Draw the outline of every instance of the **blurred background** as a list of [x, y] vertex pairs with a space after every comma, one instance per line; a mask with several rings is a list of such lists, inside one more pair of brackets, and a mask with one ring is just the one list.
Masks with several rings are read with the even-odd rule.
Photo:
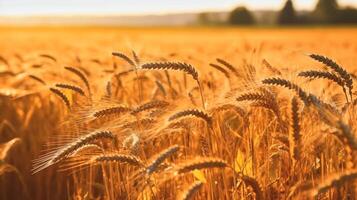
[[193, 0], [189, 1], [177, 0], [168, 1], [162, 0], [145, 0], [139, 1], [122, 0], [118, 1], [114, 0], [75, 0], [71, 1], [39, 0], [0, 0], [0, 25], [88, 25], [111, 26], [221, 26], [240, 25], [269, 26], [288, 25], [301, 26], [354, 24], [357, 23], [357, 0], [254, 0]]

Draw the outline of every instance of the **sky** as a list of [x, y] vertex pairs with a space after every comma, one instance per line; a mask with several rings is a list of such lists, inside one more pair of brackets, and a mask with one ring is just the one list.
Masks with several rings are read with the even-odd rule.
[[[0, 15], [11, 16], [44, 15], [134, 15], [157, 14], [177, 13], [184, 12], [217, 11], [221, 11], [230, 10], [236, 6], [241, 5], [245, 6], [252, 10], [257, 9], [280, 9], [285, 1], [286, 0], [0, 0]], [[317, 0], [294, 0], [295, 7], [298, 9], [311, 10], [315, 5]], [[357, 0], [338, 0], [339, 4], [343, 6], [349, 5], [357, 7]]]

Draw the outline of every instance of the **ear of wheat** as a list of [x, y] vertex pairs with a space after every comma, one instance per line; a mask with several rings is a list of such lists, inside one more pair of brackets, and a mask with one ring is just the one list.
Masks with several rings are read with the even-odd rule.
[[110, 80], [109, 80], [106, 85], [105, 90], [106, 88], [106, 97], [111, 98], [112, 96], [112, 84]]
[[111, 131], [96, 131], [91, 133], [90, 133], [81, 137], [77, 138], [71, 142], [65, 145], [57, 150], [55, 150], [41, 157], [34, 162], [34, 166], [32, 170], [33, 174], [34, 174], [40, 171], [65, 159], [71, 155], [79, 149], [85, 145], [90, 143], [96, 140], [104, 139], [106, 138], [116, 142], [116, 138]]
[[299, 114], [299, 110], [298, 101], [296, 97], [294, 97], [291, 102], [290, 119], [290, 129], [289, 140], [290, 154], [293, 161], [293, 165], [295, 166], [296, 162], [299, 161], [300, 157], [301, 139], [300, 129]]
[[310, 78], [318, 78], [327, 79], [332, 81], [343, 87], [344, 85], [344, 81], [339, 77], [332, 73], [323, 71], [310, 70], [308, 71], [304, 71], [299, 73], [298, 76], [300, 76]]
[[83, 90], [78, 86], [73, 85], [69, 84], [62, 83], [58, 83], [54, 85], [59, 88], [68, 89], [73, 91], [83, 96], [85, 96], [85, 94]]
[[216, 61], [224, 66], [230, 70], [234, 75], [238, 77], [240, 76], [238, 72], [235, 67], [226, 61], [222, 59], [218, 58], [217, 57]]
[[181, 195], [179, 196], [182, 196], [178, 199], [183, 200], [189, 200], [193, 199], [194, 195], [198, 192], [203, 185], [204, 184], [200, 181], [196, 181], [183, 191]]
[[266, 109], [271, 110], [278, 119], [279, 120], [280, 120], [280, 116], [279, 105], [278, 107], [276, 103], [272, 104], [268, 102], [264, 101], [257, 101], [250, 104], [253, 107], [261, 107]]
[[91, 157], [89, 163], [95, 163], [93, 164], [100, 163], [110, 163], [114, 162], [121, 163], [126, 163], [132, 165], [132, 166], [141, 167], [143, 166], [143, 164], [141, 160], [135, 156], [131, 155], [115, 153], [111, 153], [113, 154], [105, 154]]
[[129, 57], [122, 53], [118, 52], [113, 52], [112, 55], [120, 58], [127, 62], [130, 66], [135, 66], [135, 64]]
[[132, 50], [132, 54], [136, 65], [139, 66], [140, 64], [140, 58], [139, 57], [134, 50]]
[[240, 177], [246, 185], [250, 186], [253, 190], [256, 196], [255, 197], [256, 200], [261, 200], [263, 199], [263, 195], [262, 190], [260, 186], [260, 185], [257, 180], [251, 177], [245, 175], [241, 175], [241, 177]]
[[237, 101], [267, 101], [267, 99], [266, 95], [258, 92], [248, 92], [250, 93], [246, 93], [241, 95], [236, 98]]
[[28, 75], [30, 78], [44, 85], [46, 85], [46, 82], [42, 79], [37, 76], [33, 75]]
[[41, 57], [49, 59], [55, 62], [57, 62], [57, 60], [54, 56], [47, 54], [40, 54], [39, 57]]
[[198, 73], [195, 68], [191, 65], [186, 63], [178, 62], [152, 62], [150, 63], [145, 63], [141, 65], [139, 69], [155, 70], [170, 70], [183, 71], [192, 76], [194, 80], [198, 80]]
[[70, 103], [70, 102], [66, 95], [61, 91], [55, 88], [50, 88], [51, 93], [52, 92], [61, 98], [67, 107], [69, 110], [71, 106]]
[[328, 67], [330, 68], [341, 76], [341, 78], [343, 78], [346, 85], [349, 89], [350, 96], [352, 97], [353, 81], [351, 75], [343, 68], [334, 61], [328, 57], [316, 54], [310, 54], [309, 56], [313, 59], [324, 64]]
[[80, 70], [73, 67], [68, 66], [66, 67], [65, 68], [65, 69], [71, 72], [77, 76], [82, 80], [85, 85], [87, 89], [89, 94], [90, 94], [89, 96], [91, 96], [91, 89], [90, 86], [89, 82], [85, 74], [83, 74]]
[[168, 102], [164, 101], [162, 101], [154, 100], [139, 106], [132, 111], [131, 114], [135, 114], [134, 115], [144, 111], [147, 110], [155, 108], [164, 108], [168, 106], [169, 104]]
[[197, 82], [199, 89], [201, 97], [202, 105], [204, 109], [205, 107], [205, 101], [203, 95], [203, 89], [200, 82], [198, 78], [198, 73], [196, 69], [191, 65], [186, 63], [178, 62], [152, 62], [150, 63], [146, 63], [141, 65], [138, 69], [155, 70], [171, 70], [182, 71], [192, 76], [193, 79]]
[[241, 95], [236, 98], [237, 101], [252, 101], [254, 102], [250, 105], [253, 106], [258, 107], [262, 107], [270, 110], [274, 113], [279, 120], [280, 120], [280, 113], [279, 106], [276, 100], [276, 97], [271, 92], [266, 89], [262, 88], [260, 88], [260, 92], [251, 92], [245, 93]]
[[177, 174], [182, 174], [190, 172], [194, 170], [197, 170], [209, 168], [224, 168], [228, 166], [226, 162], [223, 160], [222, 159], [206, 157], [207, 158], [203, 158], [199, 159], [198, 158], [191, 161], [187, 161], [186, 163], [179, 165], [178, 166], [176, 172], [177, 170]]
[[125, 76], [129, 74], [130, 73], [136, 71], [134, 69], [130, 69], [128, 70], [122, 71], [118, 73], [115, 74], [116, 79], [117, 78], [122, 78], [120, 77]]
[[174, 145], [165, 149], [159, 153], [155, 156], [157, 158], [154, 158], [150, 164], [146, 167], [146, 170], [147, 174], [151, 174], [156, 171], [157, 167], [167, 158], [175, 153], [179, 151], [180, 147], [178, 145]]
[[196, 109], [188, 109], [176, 113], [170, 116], [168, 120], [171, 121], [184, 117], [189, 116], [194, 116], [202, 119], [206, 121], [209, 125], [212, 124], [212, 117], [208, 114], [203, 111]]
[[264, 66], [268, 69], [274, 74], [281, 76], [282, 75], [281, 71], [274, 67], [265, 59], [264, 58], [262, 62]]
[[84, 145], [74, 151], [67, 156], [70, 157], [76, 156], [81, 153], [87, 151], [91, 150], [98, 151], [102, 153], [103, 153], [104, 149], [98, 145], [96, 144], [88, 144]]
[[224, 76], [228, 79], [230, 79], [230, 75], [228, 71], [220, 66], [216, 64], [210, 63], [209, 65], [220, 72], [224, 74]]
[[127, 113], [131, 111], [132, 111], [132, 109], [126, 106], [123, 106], [119, 105], [121, 106], [116, 106], [96, 111], [93, 113], [93, 117], [97, 118], [102, 117], [103, 117], [115, 114], [120, 114]]
[[156, 86], [157, 86], [164, 96], [168, 95], [167, 94], [166, 91], [164, 87], [160, 81], [156, 80], [155, 82]]
[[314, 197], [317, 197], [317, 195], [327, 191], [329, 189], [333, 187], [338, 187], [342, 186], [345, 182], [356, 180], [357, 176], [357, 171], [355, 170], [351, 171], [349, 171], [333, 175], [324, 180], [319, 184], [311, 191], [311, 195]]
[[330, 80], [336, 83], [342, 87], [344, 94], [345, 92], [346, 99], [348, 102], [347, 92], [346, 94], [345, 84], [344, 80], [334, 74], [329, 72], [321, 71], [309, 70], [311, 71], [304, 71], [299, 73], [298, 76], [306, 77], [311, 78], [321, 78]]
[[278, 85], [284, 87], [285, 87], [296, 92], [299, 97], [303, 100], [305, 104], [309, 105], [310, 100], [309, 97], [308, 92], [307, 94], [304, 90], [294, 83], [291, 82], [291, 81], [276, 77], [272, 77], [274, 78], [268, 78], [263, 80], [262, 82], [263, 84], [272, 85]]
[[142, 127], [146, 128], [150, 127], [156, 123], [158, 122], [156, 121], [159, 121], [154, 118], [142, 118], [144, 119], [140, 119], [138, 120], [132, 121], [125, 123], [120, 126], [123, 129], [129, 129], [127, 128], [136, 129], [140, 129]]

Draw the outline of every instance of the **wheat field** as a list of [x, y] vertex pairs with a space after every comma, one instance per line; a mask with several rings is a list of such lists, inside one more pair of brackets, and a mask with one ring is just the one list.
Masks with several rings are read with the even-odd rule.
[[150, 28], [41, 27], [34, 28], [1, 27], [0, 34], [0, 199], [218, 199], [357, 199], [357, 129], [356, 120], [357, 92], [355, 84], [357, 71], [357, 29], [351, 28]]

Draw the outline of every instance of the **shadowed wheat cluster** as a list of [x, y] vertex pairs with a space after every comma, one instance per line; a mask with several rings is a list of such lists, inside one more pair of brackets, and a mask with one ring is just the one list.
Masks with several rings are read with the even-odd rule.
[[[19, 136], [1, 144], [1, 158], [0, 171], [2, 188], [19, 185], [18, 192], [24, 199], [29, 197], [29, 186], [19, 171], [31, 169], [33, 182], [44, 180], [41, 184], [50, 186], [53, 196], [60, 195], [69, 199], [269, 199], [355, 199], [357, 192], [356, 180], [357, 176], [356, 159], [357, 146], [356, 131], [356, 110], [357, 98], [354, 83], [356, 76], [331, 58], [317, 54], [299, 55], [311, 60], [311, 69], [296, 71], [275, 67], [264, 58], [258, 67], [248, 62], [236, 65], [228, 59], [212, 58], [210, 65], [206, 67], [209, 73], [186, 62], [173, 61], [169, 58], [147, 59], [132, 51], [131, 53], [112, 52], [112, 67], [104, 66], [100, 60], [90, 60], [99, 67], [85, 68], [79, 56], [73, 65], [59, 65], [58, 57], [48, 54], [41, 54], [36, 57], [46, 64], [37, 64], [27, 61], [28, 67], [16, 74], [6, 56], [0, 59], [8, 69], [1, 71], [2, 84], [9, 87], [1, 89], [1, 138], [12, 138], [12, 134], [20, 129], [27, 134], [36, 134], [25, 141]], [[33, 164], [25, 169], [18, 169], [12, 164], [17, 151], [31, 151], [37, 154], [34, 159], [22, 158]], [[319, 95], [303, 86], [317, 81], [323, 90]], [[1, 193], [0, 198], [8, 198], [7, 193]], [[48, 194], [37, 198], [52, 198]], [[12, 124], [22, 123], [19, 129]], [[21, 143], [26, 143], [25, 147], [17, 148]], [[42, 144], [34, 147], [31, 143]], [[16, 59], [23, 59], [20, 54]], [[27, 129], [32, 123], [31, 130]]]

